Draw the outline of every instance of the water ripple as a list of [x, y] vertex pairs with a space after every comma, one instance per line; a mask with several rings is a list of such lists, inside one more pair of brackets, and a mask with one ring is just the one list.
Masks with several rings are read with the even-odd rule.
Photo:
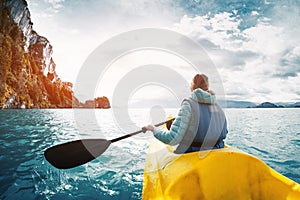
[[[0, 178], [0, 199], [111, 199], [141, 199], [144, 163], [151, 134], [140, 135], [112, 144], [103, 155], [91, 162], [73, 169], [59, 170], [53, 167], [44, 159], [43, 152], [50, 146], [81, 138], [114, 138], [126, 134], [119, 129], [109, 111], [105, 110], [96, 110], [96, 115], [102, 123], [96, 124], [90, 124], [87, 117], [85, 127], [77, 128], [72, 110], [46, 110], [6, 110], [0, 111], [0, 161], [1, 165]], [[268, 110], [230, 109], [225, 111], [228, 117], [229, 131], [226, 143], [241, 149], [261, 159], [280, 173], [300, 183], [300, 158], [300, 139], [300, 126], [299, 122], [300, 114], [298, 110], [289, 109], [284, 112], [277, 110]], [[141, 124], [145, 115], [144, 110], [133, 110], [132, 112], [137, 124]], [[83, 114], [87, 114], [86, 110], [82, 110]]]

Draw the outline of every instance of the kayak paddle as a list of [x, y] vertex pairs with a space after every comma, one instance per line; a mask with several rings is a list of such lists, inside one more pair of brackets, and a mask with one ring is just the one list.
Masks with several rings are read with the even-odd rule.
[[[105, 152], [110, 145], [110, 144], [118, 141], [138, 134], [146, 131], [143, 127], [142, 130], [137, 131], [117, 138], [111, 140], [101, 139], [83, 139], [69, 142], [50, 147], [44, 153], [46, 160], [55, 167], [59, 169], [67, 169], [79, 166], [93, 160]], [[154, 125], [157, 127], [174, 120], [174, 118], [171, 119]]]

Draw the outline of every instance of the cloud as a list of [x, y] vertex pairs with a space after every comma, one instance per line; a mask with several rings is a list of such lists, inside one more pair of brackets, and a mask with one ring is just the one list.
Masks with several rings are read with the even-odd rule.
[[280, 61], [280, 67], [278, 67], [278, 71], [274, 74], [274, 76], [282, 78], [295, 77], [297, 77], [300, 72], [300, 47], [296, 47], [294, 48], [293, 48], [284, 53], [284, 55], [280, 58], [279, 63]]
[[181, 0], [181, 5], [186, 12], [187, 12], [189, 17], [199, 16], [203, 16], [208, 14], [213, 16], [220, 13], [229, 13], [238, 18], [242, 21], [239, 25], [239, 29], [242, 30], [249, 28], [256, 25], [258, 20], [266, 16], [270, 9], [272, 9], [275, 3], [267, 3], [263, 0], [243, 1], [224, 1], [212, 0], [208, 1], [190, 0]]
[[[297, 79], [300, 67], [300, 53], [299, 48], [293, 43], [299, 39], [292, 37], [287, 37], [293, 35], [289, 30], [282, 26], [272, 24], [270, 18], [262, 18], [258, 19], [256, 24], [247, 28], [241, 29], [241, 25], [242, 19], [234, 14], [225, 12], [212, 15], [208, 15], [191, 17], [185, 16], [181, 19], [180, 23], [175, 24], [175, 30], [186, 34], [195, 40], [205, 48], [209, 55], [215, 63], [223, 79], [224, 86], [226, 90], [227, 97], [242, 100], [275, 99], [286, 100], [289, 98], [295, 98], [293, 94], [288, 94], [288, 90], [283, 87], [276, 87], [282, 83], [281, 79], [285, 79], [293, 77]], [[256, 10], [253, 15], [261, 15]], [[291, 84], [289, 80], [287, 84]]]
[[219, 13], [213, 16], [205, 15], [203, 16], [189, 17], [185, 15], [181, 20], [180, 23], [175, 24], [175, 30], [186, 35], [187, 35], [197, 41], [210, 55], [213, 60], [217, 66], [224, 67], [228, 67], [237, 70], [242, 70], [246, 64], [247, 60], [251, 60], [258, 56], [256, 52], [251, 49], [246, 49], [242, 47], [242, 43], [243, 44], [246, 37], [244, 33], [240, 31], [239, 27], [241, 20], [237, 18], [230, 13], [224, 12], [226, 13]]
[[54, 9], [58, 9], [63, 8], [63, 4], [64, 0], [45, 0], [45, 2], [51, 4], [51, 5]]
[[273, 91], [269, 88], [262, 86], [260, 87], [254, 89], [254, 90], [256, 93], [263, 94], [271, 94], [272, 92]]
[[150, 1], [142, 0], [128, 1], [124, 0], [116, 1], [105, 0], [101, 1], [82, 1], [46, 0], [42, 1], [34, 0], [28, 0], [33, 19], [35, 29], [50, 40], [54, 47], [54, 59], [57, 65], [57, 70], [62, 79], [74, 82], [80, 66], [91, 51], [104, 41], [122, 32], [139, 28], [152, 27], [159, 28], [166, 27], [184, 34], [198, 42], [207, 52], [217, 67], [222, 78], [225, 89], [229, 98], [240, 100], [251, 100], [259, 102], [266, 100], [288, 101], [299, 98], [299, 89], [295, 85], [299, 84], [300, 60], [299, 46], [300, 40], [300, 25], [298, 21], [300, 17], [300, 1], [268, 1], [260, 0], [239, 2], [214, 0], [210, 1], [188, 0], [173, 1], [169, 0], [163, 1], [158, 0]]
[[79, 0], [65, 1], [57, 1], [47, 0], [43, 1], [35, 0], [28, 0], [29, 7], [34, 25], [34, 29], [41, 35], [46, 36], [53, 46], [53, 58], [57, 65], [57, 73], [63, 80], [75, 82], [79, 70], [84, 61], [91, 52], [99, 45], [106, 40], [120, 33], [140, 28], [151, 27], [167, 27], [172, 25], [174, 21], [178, 21], [182, 15], [181, 9], [173, 5], [173, 1], [169, 0], [161, 2], [160, 0], [148, 1], [144, 0], [128, 1], [124, 0], [116, 1], [107, 0], [97, 1], [83, 1]]
[[[220, 13], [213, 16], [205, 15], [204, 16], [188, 17], [187, 15], [183, 16], [179, 23], [176, 23], [174, 29], [178, 31], [191, 37], [197, 41], [201, 41], [208, 44], [213, 47], [218, 47], [222, 49], [231, 49], [236, 45], [238, 45], [240, 41], [238, 38], [242, 37], [238, 28], [239, 24], [240, 24], [240, 20], [232, 16], [232, 14], [226, 12], [224, 13]], [[232, 40], [233, 37], [236, 40]]]
[[246, 51], [238, 50], [235, 51], [223, 49], [213, 50], [215, 51], [208, 50], [212, 59], [216, 64], [217, 67], [218, 65], [218, 68], [225, 68], [233, 70], [238, 70], [238, 71], [242, 70], [246, 67], [247, 63], [259, 57], [259, 54], [256, 53], [251, 51], [245, 50]]

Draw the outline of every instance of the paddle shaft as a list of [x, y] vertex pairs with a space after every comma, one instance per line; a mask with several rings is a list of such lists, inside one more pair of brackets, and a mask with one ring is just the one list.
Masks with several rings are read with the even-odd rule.
[[[104, 153], [111, 143], [133, 136], [146, 131], [143, 127], [142, 130], [137, 131], [117, 138], [111, 140], [101, 139], [86, 139], [78, 140], [61, 144], [48, 148], [44, 153], [46, 160], [54, 166], [59, 169], [67, 169], [79, 166], [93, 160], [99, 156]], [[174, 118], [155, 125], [156, 127], [172, 121]]]
[[[110, 140], [111, 143], [113, 143], [126, 138], [136, 135], [143, 132], [146, 132], [146, 129], [145, 131], [143, 127], [142, 130], [137, 131], [123, 136]], [[159, 123], [153, 126], [157, 127], [162, 125], [166, 123], [174, 120], [176, 118], [172, 118], [172, 119]]]

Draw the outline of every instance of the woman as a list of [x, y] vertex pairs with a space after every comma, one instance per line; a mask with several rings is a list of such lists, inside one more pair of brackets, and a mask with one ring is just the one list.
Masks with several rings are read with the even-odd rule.
[[227, 132], [227, 125], [225, 115], [221, 108], [215, 103], [216, 99], [213, 91], [209, 90], [209, 85], [207, 76], [203, 74], [197, 74], [193, 79], [191, 85], [191, 98], [184, 100], [180, 109], [178, 115], [169, 130], [164, 130], [151, 125], [145, 126], [145, 129], [153, 132], [154, 136], [159, 140], [170, 145], [178, 145], [174, 153], [186, 153], [195, 151], [212, 149], [224, 147], [224, 142]]

